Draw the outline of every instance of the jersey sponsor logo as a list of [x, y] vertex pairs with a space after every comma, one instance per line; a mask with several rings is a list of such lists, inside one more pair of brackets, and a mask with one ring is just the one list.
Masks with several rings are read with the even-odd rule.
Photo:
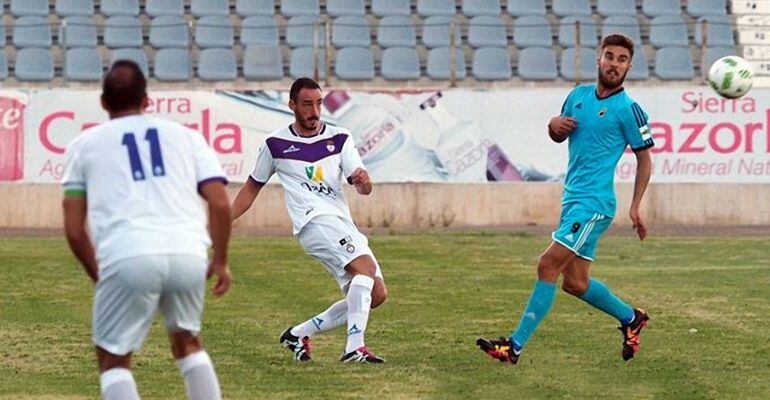
[[304, 168], [308, 179], [314, 182], [323, 182], [324, 178], [323, 172], [323, 168], [320, 166], [308, 166]]
[[304, 182], [300, 185], [309, 191], [329, 196], [330, 197], [336, 197], [336, 192], [331, 188], [325, 185], [322, 181], [316, 185], [312, 185], [306, 182]]
[[292, 144], [292, 145], [283, 151], [283, 154], [291, 153], [300, 151], [300, 148], [297, 147]]

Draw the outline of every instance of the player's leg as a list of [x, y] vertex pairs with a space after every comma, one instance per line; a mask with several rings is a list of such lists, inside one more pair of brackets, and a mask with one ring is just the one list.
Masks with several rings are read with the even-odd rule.
[[539, 324], [549, 312], [555, 298], [555, 283], [561, 271], [575, 256], [571, 250], [556, 242], [552, 242], [540, 257], [538, 264], [538, 278], [534, 285], [533, 291], [517, 327], [509, 338], [501, 338], [497, 340], [490, 340], [482, 338], [477, 339], [477, 345], [489, 355], [503, 362], [516, 363], [520, 354]]
[[211, 360], [201, 344], [200, 332], [205, 290], [205, 278], [207, 270], [207, 261], [201, 257], [190, 255], [175, 254], [165, 256], [168, 262], [167, 274], [165, 278], [160, 303], [160, 309], [163, 314], [170, 341], [172, 354], [176, 361], [184, 380], [189, 398], [193, 400], [221, 399], [221, 388]]
[[348, 328], [346, 349], [340, 361], [347, 362], [374, 363], [383, 363], [383, 359], [377, 357], [368, 351], [364, 338], [372, 302], [372, 293], [378, 268], [374, 258], [367, 254], [363, 254], [350, 261], [345, 268], [346, 272], [352, 276], [347, 294], [348, 314], [347, 322]]
[[132, 257], [104, 267], [100, 271], [100, 278], [96, 286], [93, 311], [93, 335], [100, 372], [100, 386], [103, 397], [108, 400], [120, 400], [139, 399], [136, 383], [130, 369], [131, 354], [139, 349], [149, 329], [158, 304], [161, 275], [156, 261], [150, 257]]

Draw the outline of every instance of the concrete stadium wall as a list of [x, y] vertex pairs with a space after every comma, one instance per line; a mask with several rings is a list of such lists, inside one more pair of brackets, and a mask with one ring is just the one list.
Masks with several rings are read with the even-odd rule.
[[[346, 194], [358, 226], [370, 228], [413, 229], [436, 227], [464, 228], [533, 225], [552, 226], [558, 222], [560, 208], [561, 184], [425, 184], [377, 184], [372, 196], [359, 196], [352, 189]], [[740, 226], [770, 226], [770, 184], [656, 184], [649, 187], [642, 207], [647, 223], [653, 225]], [[61, 228], [61, 189], [58, 185], [0, 184], [0, 228]], [[283, 191], [279, 185], [268, 185], [262, 191], [254, 207], [236, 224], [243, 228], [290, 232], [291, 226], [284, 204]], [[632, 184], [617, 185], [619, 204], [615, 223], [624, 226], [629, 225], [627, 211], [633, 191]], [[230, 189], [233, 197], [239, 186], [234, 184]]]

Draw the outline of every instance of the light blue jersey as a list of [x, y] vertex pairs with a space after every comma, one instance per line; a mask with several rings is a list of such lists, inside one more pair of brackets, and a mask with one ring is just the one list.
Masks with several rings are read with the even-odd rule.
[[614, 189], [614, 170], [627, 145], [636, 152], [654, 146], [648, 125], [648, 116], [622, 89], [603, 99], [598, 98], [595, 84], [577, 86], [568, 96], [562, 108], [561, 116], [571, 117], [577, 120], [577, 127], [569, 136], [569, 161], [562, 201], [563, 206], [578, 204], [590, 210], [612, 218], [616, 210], [616, 201]]

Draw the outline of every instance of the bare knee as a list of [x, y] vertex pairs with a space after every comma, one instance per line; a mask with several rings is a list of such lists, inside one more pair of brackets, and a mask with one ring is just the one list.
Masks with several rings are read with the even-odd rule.
[[382, 304], [389, 297], [389, 293], [383, 281], [379, 278], [375, 278], [375, 283], [374, 287], [372, 291], [372, 298], [371, 307], [372, 309], [376, 308]]
[[116, 368], [121, 368], [130, 369], [130, 362], [132, 353], [128, 353], [124, 355], [119, 355], [113, 354], [107, 351], [102, 348], [97, 346], [96, 348], [97, 358], [99, 368], [100, 372], [104, 372], [111, 369]]
[[549, 252], [544, 252], [540, 257], [538, 264], [538, 279], [550, 282], [555, 282], [557, 279], [559, 274], [562, 261]]
[[200, 336], [193, 336], [189, 331], [180, 331], [180, 332], [169, 333], [172, 354], [175, 359], [180, 359], [200, 351], [202, 350], [202, 346]]
[[371, 256], [363, 255], [356, 258], [348, 264], [344, 269], [353, 276], [358, 275], [363, 275], [367, 276], [371, 278], [375, 278], [376, 270], [376, 264]]
[[562, 289], [567, 293], [574, 296], [579, 297], [583, 295], [586, 291], [589, 283], [573, 279], [567, 279], [565, 278], [562, 285]]

